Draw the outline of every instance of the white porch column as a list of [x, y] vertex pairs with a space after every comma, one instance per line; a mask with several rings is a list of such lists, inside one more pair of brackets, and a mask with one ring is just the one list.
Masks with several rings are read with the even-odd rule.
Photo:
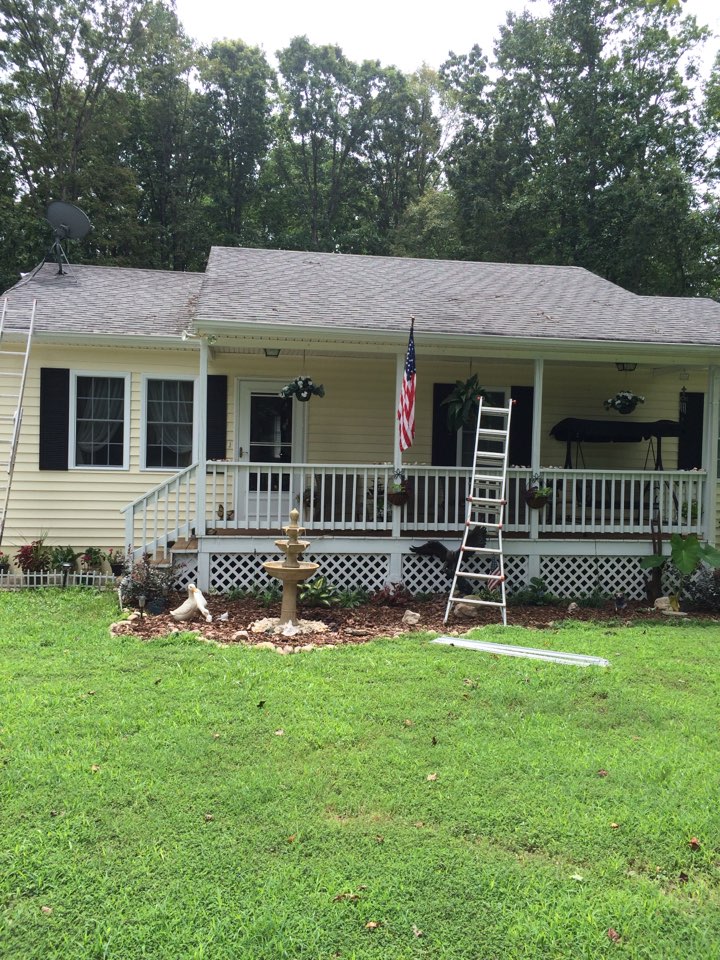
[[703, 443], [703, 464], [707, 471], [703, 510], [705, 533], [708, 542], [715, 544], [716, 540], [717, 515], [718, 453], [718, 440], [720, 436], [720, 367], [710, 366], [708, 370], [708, 381], [705, 405], [705, 433]]
[[[533, 473], [538, 473], [541, 467], [540, 452], [542, 433], [542, 410], [544, 367], [544, 359], [536, 358], [534, 362], [534, 386], [531, 448], [531, 469]], [[530, 524], [529, 535], [531, 540], [537, 540], [539, 535], [539, 511], [530, 509]], [[531, 553], [529, 557], [528, 578], [539, 577], [540, 573], [540, 559], [538, 555]]]
[[200, 352], [199, 375], [195, 406], [195, 420], [198, 449], [197, 457], [198, 465], [196, 480], [196, 537], [205, 535], [206, 466], [207, 444], [207, 387], [209, 348], [206, 338], [200, 338]]
[[[402, 468], [402, 455], [399, 448], [400, 434], [399, 421], [397, 417], [397, 412], [399, 408], [402, 381], [404, 376], [405, 364], [405, 351], [396, 354], [396, 392], [395, 397], [394, 420], [393, 465], [395, 470]], [[391, 531], [394, 538], [399, 537], [401, 532], [401, 508], [391, 507], [392, 513], [392, 520]]]

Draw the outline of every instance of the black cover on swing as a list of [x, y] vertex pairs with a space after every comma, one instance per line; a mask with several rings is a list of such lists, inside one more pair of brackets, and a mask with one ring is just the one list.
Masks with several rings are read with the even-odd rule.
[[576, 418], [565, 418], [553, 426], [550, 433], [555, 439], [566, 442], [566, 455], [564, 467], [568, 469], [572, 468], [571, 446], [573, 442], [577, 444], [588, 442], [596, 443], [619, 442], [623, 443], [657, 439], [657, 448], [654, 469], [663, 471], [661, 441], [663, 437], [679, 437], [681, 432], [681, 423], [668, 420], [660, 420], [651, 422], [608, 420], [588, 420]]

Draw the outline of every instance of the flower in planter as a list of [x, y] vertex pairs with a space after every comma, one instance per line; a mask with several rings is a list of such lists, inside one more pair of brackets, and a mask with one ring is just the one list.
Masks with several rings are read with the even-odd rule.
[[6, 573], [9, 571], [10, 563], [10, 557], [2, 551], [0, 551], [0, 573]]
[[323, 384], [314, 384], [312, 378], [299, 376], [284, 386], [280, 392], [281, 396], [287, 398], [295, 396], [300, 402], [307, 402], [313, 396], [324, 397], [325, 393]]
[[15, 555], [15, 561], [24, 573], [40, 573], [48, 571], [51, 565], [52, 559], [51, 549], [45, 545], [45, 534], [30, 543], [20, 547]]
[[393, 479], [390, 490], [395, 493], [402, 493], [407, 492], [407, 479], [402, 469], [395, 469], [393, 475]]
[[552, 487], [547, 485], [543, 476], [538, 473], [533, 473], [527, 482], [527, 493], [539, 498], [540, 497], [550, 497], [552, 494]]
[[637, 404], [645, 402], [645, 397], [638, 395], [626, 390], [627, 391], [620, 391], [613, 397], [609, 398], [603, 402], [604, 408], [609, 411], [614, 410], [622, 414], [629, 414], [634, 410]]
[[105, 553], [98, 547], [89, 547], [81, 554], [80, 559], [82, 566], [87, 569], [96, 569], [101, 567], [105, 557]]

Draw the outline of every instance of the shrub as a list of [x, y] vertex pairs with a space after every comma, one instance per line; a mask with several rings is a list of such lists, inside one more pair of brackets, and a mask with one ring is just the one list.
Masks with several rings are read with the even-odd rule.
[[715, 612], [720, 611], [720, 570], [703, 565], [694, 577], [684, 585], [681, 597], [684, 607], [690, 610], [699, 610]]
[[80, 561], [83, 566], [87, 568], [97, 568], [102, 566], [102, 564], [106, 557], [105, 553], [98, 547], [91, 546], [86, 548], [84, 552], [80, 556]]
[[351, 588], [343, 590], [336, 591], [336, 602], [338, 606], [348, 609], [354, 609], [368, 602], [369, 595], [368, 591], [362, 588]]
[[508, 604], [513, 605], [526, 605], [535, 606], [552, 605], [554, 606], [560, 604], [560, 599], [549, 591], [545, 583], [541, 578], [533, 577], [527, 586], [514, 591], [508, 598]]
[[173, 590], [177, 574], [173, 567], [158, 566], [152, 563], [149, 555], [145, 554], [142, 559], [134, 563], [130, 571], [122, 580], [120, 584], [120, 595], [124, 604], [137, 606], [139, 596], [145, 596], [147, 605], [153, 600], [164, 599]]

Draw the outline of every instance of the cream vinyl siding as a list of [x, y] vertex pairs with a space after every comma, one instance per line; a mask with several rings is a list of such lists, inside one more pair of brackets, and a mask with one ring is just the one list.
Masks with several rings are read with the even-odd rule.
[[[689, 392], [707, 392], [707, 382], [705, 372], [688, 371], [688, 379], [680, 379], [679, 371], [658, 370], [640, 365], [633, 373], [619, 373], [613, 363], [591, 364], [572, 364], [545, 362], [541, 462], [543, 466], [564, 466], [566, 444], [555, 440], [548, 434], [553, 425], [568, 416], [584, 419], [634, 421], [679, 420], [679, 392], [684, 385]], [[589, 469], [654, 469], [654, 457], [648, 454], [649, 442], [637, 443], [586, 443], [582, 445], [585, 467]], [[645, 397], [645, 404], [638, 404], [633, 414], [625, 415], [603, 409], [603, 401], [623, 389]], [[662, 456], [665, 469], [677, 469], [677, 438], [662, 438]], [[583, 467], [583, 462], [575, 463], [575, 445], [572, 446], [573, 467]]]
[[[124, 526], [120, 508], [169, 476], [168, 471], [140, 471], [141, 410], [143, 374], [165, 377], [176, 375], [198, 376], [198, 351], [131, 350], [118, 348], [92, 349], [34, 343], [24, 402], [24, 413], [3, 547], [19, 545], [45, 532], [49, 544], [68, 544], [79, 549], [90, 545], [123, 547]], [[76, 373], [101, 371], [109, 375], [130, 375], [129, 469], [69, 469], [65, 471], [39, 471], [38, 466], [39, 403], [39, 380], [41, 367], [64, 367]], [[13, 404], [4, 400], [3, 412], [11, 411]]]

